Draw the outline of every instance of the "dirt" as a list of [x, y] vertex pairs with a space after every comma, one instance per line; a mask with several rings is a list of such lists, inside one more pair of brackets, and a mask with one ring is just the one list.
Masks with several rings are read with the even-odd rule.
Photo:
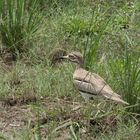
[[[30, 127], [31, 129], [38, 125], [38, 121], [40, 125], [46, 125], [54, 121], [59, 122], [57, 123], [62, 122], [66, 120], [69, 120], [70, 118], [77, 119], [81, 116], [80, 115], [79, 113], [73, 113], [76, 111], [70, 112], [64, 112], [65, 108], [62, 107], [62, 109], [60, 106], [65, 104], [65, 107], [74, 108], [75, 105], [71, 105], [71, 102], [61, 100], [54, 100], [47, 98], [40, 100], [40, 104], [41, 108], [43, 108], [47, 110], [44, 114], [44, 112], [40, 112], [42, 113], [38, 120], [37, 112], [32, 105], [33, 103], [36, 107], [35, 103], [37, 102], [37, 99], [34, 97], [27, 98], [23, 97], [25, 98], [14, 98], [16, 99], [9, 98], [2, 101], [0, 101], [0, 132], [5, 135], [4, 136], [8, 137], [12, 136], [16, 131], [16, 133], [22, 131], [29, 123], [30, 121]], [[47, 135], [46, 129], [47, 128], [41, 130], [41, 131], [43, 135]], [[55, 109], [57, 111], [54, 115], [50, 113], [56, 112], [55, 111]]]
[[[35, 129], [38, 125], [39, 123], [41, 130], [41, 134], [44, 139], [46, 139], [49, 133], [51, 126], [54, 122], [58, 124], [52, 129], [62, 126], [55, 134], [58, 140], [63, 138], [70, 139], [70, 131], [69, 126], [70, 126], [69, 122], [77, 122], [80, 126], [81, 124], [80, 130], [84, 126], [84, 133], [82, 129], [81, 132], [82, 137], [85, 138], [89, 130], [85, 128], [90, 126], [87, 126], [90, 125], [91, 129], [95, 128], [96, 127], [99, 131], [103, 131], [104, 132], [109, 129], [113, 129], [116, 124], [117, 124], [117, 120], [116, 116], [112, 116], [108, 118], [103, 118], [99, 120], [90, 120], [89, 124], [87, 122], [83, 113], [83, 105], [85, 105], [78, 102], [72, 102], [66, 99], [54, 99], [45, 97], [45, 98], [37, 100], [38, 99], [33, 96], [29, 97], [24, 97], [12, 99], [13, 98], [8, 98], [2, 101], [0, 101], [0, 132], [5, 136], [9, 138], [15, 134], [19, 133], [26, 129], [30, 121], [30, 130]], [[35, 107], [40, 107], [38, 112], [37, 108]]]
[[28, 121], [29, 120], [35, 119], [34, 118], [34, 114], [31, 109], [26, 106], [3, 106], [3, 103], [0, 103], [0, 130], [3, 134], [10, 135], [13, 133], [14, 133], [15, 130], [18, 131], [22, 129]]

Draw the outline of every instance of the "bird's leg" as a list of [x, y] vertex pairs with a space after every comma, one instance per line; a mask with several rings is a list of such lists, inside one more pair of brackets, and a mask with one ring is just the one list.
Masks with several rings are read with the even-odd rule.
[[90, 99], [91, 98], [86, 97], [88, 98], [84, 97], [86, 103], [88, 103]]
[[90, 98], [87, 94], [80, 92], [86, 103], [89, 103], [87, 102], [91, 99]]

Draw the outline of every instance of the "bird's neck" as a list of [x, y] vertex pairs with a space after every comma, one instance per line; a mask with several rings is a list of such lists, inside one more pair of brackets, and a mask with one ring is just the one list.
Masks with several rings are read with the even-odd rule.
[[83, 64], [77, 63], [76, 65], [76, 69], [78, 69], [83, 68]]

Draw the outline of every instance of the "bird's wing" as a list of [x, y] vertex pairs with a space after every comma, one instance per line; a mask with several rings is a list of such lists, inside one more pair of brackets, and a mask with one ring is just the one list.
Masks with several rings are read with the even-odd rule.
[[82, 92], [93, 95], [97, 95], [96, 89], [92, 86], [92, 84], [85, 81], [77, 80], [79, 79], [74, 79], [74, 84], [77, 89]]
[[100, 83], [98, 84], [102, 87], [104, 87], [102, 92], [100, 93], [105, 93], [103, 92], [108, 93], [110, 93], [112, 96], [112, 94], [117, 97], [120, 97], [121, 99], [121, 96], [114, 92], [110, 86], [106, 83], [104, 79], [97, 74], [93, 73], [92, 72], [92, 76], [96, 78], [96, 80]]
[[73, 78], [75, 87], [80, 91], [91, 94], [96, 95], [97, 93], [95, 87], [95, 85], [94, 87], [90, 81], [89, 76], [90, 74], [91, 76], [91, 73], [87, 71], [86, 71], [83, 69], [78, 69], [80, 70], [76, 70], [74, 73]]
[[[98, 88], [101, 89], [100, 93], [105, 97], [108, 99], [114, 100], [114, 101], [129, 105], [128, 103], [121, 99], [121, 96], [114, 92], [109, 85], [105, 82], [103, 78], [102, 78], [98, 75], [94, 73], [92, 73], [92, 76], [96, 78], [96, 80], [95, 80], [98, 84]], [[93, 79], [95, 78], [92, 78], [93, 81], [92, 81], [94, 84], [94, 80]]]
[[108, 99], [115, 100], [113, 101], [120, 102], [125, 104], [129, 104], [128, 103], [122, 100], [120, 95], [119, 95], [113, 91], [109, 85], [105, 82], [103, 78], [102, 78], [98, 75], [94, 73], [89, 72], [83, 69], [79, 69], [75, 71], [73, 77], [75, 86], [80, 90], [88, 93], [94, 95], [101, 95], [107, 98]]
[[83, 89], [84, 87], [84, 89], [89, 91], [93, 93], [93, 94], [97, 93], [96, 94], [105, 96], [106, 97], [108, 96], [109, 99], [111, 95], [112, 96], [120, 97], [120, 95], [119, 95], [113, 91], [109, 85], [105, 82], [103, 78], [102, 78], [98, 75], [94, 73], [89, 72], [83, 69], [79, 69], [77, 70], [76, 70], [73, 76], [74, 82], [74, 83], [78, 89]]

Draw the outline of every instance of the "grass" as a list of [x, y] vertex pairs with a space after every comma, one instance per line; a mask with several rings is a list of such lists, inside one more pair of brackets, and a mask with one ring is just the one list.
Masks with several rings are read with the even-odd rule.
[[[83, 139], [95, 139], [99, 140], [106, 139], [124, 139], [136, 140], [140, 139], [139, 134], [140, 94], [139, 84], [140, 78], [139, 26], [139, 1], [117, 1], [109, 2], [105, 0], [101, 2], [97, 0], [96, 1], [82, 0], [83, 1], [69, 0], [60, 2], [56, 0], [48, 1], [40, 0], [26, 1], [20, 0], [15, 2], [10, 0], [6, 5], [7, 10], [2, 9], [4, 3], [0, 2], [1, 14], [0, 30], [1, 48], [6, 47], [10, 49], [17, 55], [21, 49], [29, 51], [21, 51], [22, 56], [17, 59], [11, 67], [1, 59], [0, 76], [0, 127], [1, 131], [0, 135], [0, 139], [30, 140], [31, 139], [39, 140], [48, 139], [72, 139], [76, 140]], [[85, 61], [85, 68], [102, 76], [116, 92], [122, 96], [124, 100], [130, 103], [130, 106], [125, 106], [117, 105], [108, 101], [98, 100], [94, 100], [86, 104], [78, 92], [74, 87], [72, 83], [72, 75], [75, 68], [71, 63], [67, 62], [57, 65], [52, 66], [49, 57], [56, 48], [61, 48], [69, 52], [77, 50], [83, 53]], [[31, 96], [35, 96], [37, 100], [30, 100]], [[8, 98], [12, 98], [11, 100], [1, 105]], [[6, 107], [8, 102], [15, 105]], [[4, 13], [7, 16], [3, 17]]]
[[28, 10], [27, 9], [27, 2], [26, 2], [23, 0], [19, 0], [11, 1], [13, 0], [8, 0], [6, 1], [1, 1], [0, 5], [1, 9], [0, 14], [1, 20], [0, 27], [0, 31], [3, 45], [9, 50], [13, 52], [19, 51], [19, 52], [27, 50], [29, 44], [31, 45], [30, 41], [33, 40], [34, 35], [37, 31], [42, 22], [41, 23], [42, 18], [41, 13], [38, 12], [38, 4], [37, 0], [32, 0], [30, 3]]

